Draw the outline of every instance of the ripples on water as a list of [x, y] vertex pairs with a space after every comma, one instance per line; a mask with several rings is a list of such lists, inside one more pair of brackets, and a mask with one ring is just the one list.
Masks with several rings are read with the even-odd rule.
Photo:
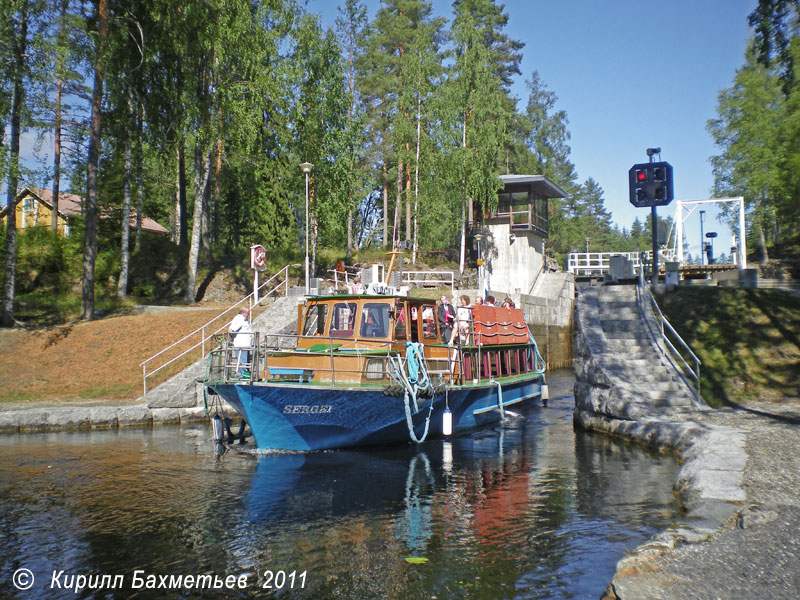
[[[418, 446], [295, 454], [264, 454], [237, 446], [218, 458], [205, 426], [0, 436], [0, 597], [77, 597], [72, 591], [48, 589], [51, 572], [124, 575], [128, 585], [136, 568], [151, 574], [249, 574], [249, 587], [230, 597], [262, 597], [257, 580], [265, 570], [306, 572], [305, 587], [280, 590], [278, 598], [598, 598], [622, 555], [674, 520], [677, 509], [671, 490], [676, 468], [673, 460], [572, 430], [571, 375], [560, 372], [549, 379], [554, 400], [548, 406], [510, 417], [504, 425], [447, 441], [433, 440]], [[11, 575], [23, 566], [38, 576], [35, 586], [24, 594], [11, 587]], [[187, 592], [148, 592], [127, 587], [107, 597], [196, 597]], [[408, 564], [406, 557], [425, 557], [425, 564]]]

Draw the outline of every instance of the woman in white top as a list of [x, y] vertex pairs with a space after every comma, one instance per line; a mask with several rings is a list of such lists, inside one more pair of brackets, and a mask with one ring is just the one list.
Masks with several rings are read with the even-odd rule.
[[451, 335], [450, 344], [454, 343], [457, 334], [463, 346], [469, 344], [470, 324], [472, 320], [472, 308], [469, 306], [470, 300], [467, 295], [461, 295], [459, 299], [460, 303], [456, 311], [456, 318], [457, 326]]

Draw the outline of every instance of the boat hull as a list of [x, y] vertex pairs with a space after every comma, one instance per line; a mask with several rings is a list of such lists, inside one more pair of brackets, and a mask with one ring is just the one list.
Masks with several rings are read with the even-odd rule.
[[409, 399], [413, 436], [409, 429], [405, 398], [387, 395], [380, 389], [371, 389], [290, 383], [217, 384], [213, 390], [234, 407], [250, 426], [257, 446], [261, 449], [304, 451], [348, 447], [399, 443], [420, 440], [425, 436], [442, 436], [443, 413], [449, 408], [452, 414], [453, 433], [462, 433], [501, 420], [500, 396], [503, 408], [520, 406], [540, 396], [544, 378], [540, 373], [500, 383], [486, 382], [482, 384], [451, 387], [431, 399], [418, 399], [417, 406]]

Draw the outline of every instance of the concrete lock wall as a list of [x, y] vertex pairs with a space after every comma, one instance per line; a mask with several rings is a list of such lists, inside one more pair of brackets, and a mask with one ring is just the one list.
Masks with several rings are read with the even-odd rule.
[[488, 244], [483, 253], [486, 261], [487, 287], [498, 290], [505, 290], [510, 294], [530, 294], [538, 274], [542, 271], [544, 260], [544, 243], [542, 238], [529, 231], [519, 230], [512, 231], [509, 223], [503, 224], [492, 224], [488, 226], [489, 234]]
[[574, 274], [562, 272], [555, 273], [543, 272], [539, 276], [535, 289], [535, 295], [523, 294], [508, 294], [498, 291], [490, 291], [500, 304], [507, 294], [513, 299], [518, 308], [523, 309], [529, 327], [536, 340], [540, 353], [547, 363], [548, 369], [568, 368], [572, 366], [573, 356], [573, 313], [575, 293]]

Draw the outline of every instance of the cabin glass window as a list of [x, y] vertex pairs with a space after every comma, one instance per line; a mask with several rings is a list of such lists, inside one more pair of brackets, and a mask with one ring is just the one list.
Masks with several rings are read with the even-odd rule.
[[390, 305], [387, 303], [365, 303], [362, 308], [362, 316], [359, 334], [361, 338], [387, 338], [389, 330], [389, 313]]
[[411, 342], [419, 342], [419, 320], [420, 308], [417, 306], [409, 306], [410, 322], [410, 326]]
[[324, 335], [328, 306], [327, 304], [314, 304], [307, 309], [303, 331], [303, 335], [308, 336], [317, 336]]
[[339, 302], [333, 305], [330, 329], [330, 336], [335, 337], [353, 337], [357, 306], [356, 303]]
[[404, 340], [407, 336], [407, 322], [405, 310], [405, 306], [401, 304], [396, 304], [394, 317], [395, 321], [395, 332], [394, 337], [398, 340]]
[[422, 327], [423, 337], [426, 339], [433, 339], [437, 337], [436, 315], [433, 305], [423, 305], [421, 309], [422, 321]]

